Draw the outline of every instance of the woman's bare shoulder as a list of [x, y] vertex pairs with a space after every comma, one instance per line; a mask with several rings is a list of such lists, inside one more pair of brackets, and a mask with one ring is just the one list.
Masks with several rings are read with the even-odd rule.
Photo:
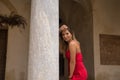
[[75, 46], [80, 48], [80, 42], [76, 40], [72, 40], [70, 44], [70, 45]]
[[69, 46], [76, 46], [77, 44], [78, 43], [74, 40], [72, 40], [69, 44]]

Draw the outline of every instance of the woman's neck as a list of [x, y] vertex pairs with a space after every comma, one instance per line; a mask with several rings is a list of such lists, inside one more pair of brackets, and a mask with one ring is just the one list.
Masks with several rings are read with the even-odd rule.
[[72, 40], [72, 39], [68, 41], [68, 45]]

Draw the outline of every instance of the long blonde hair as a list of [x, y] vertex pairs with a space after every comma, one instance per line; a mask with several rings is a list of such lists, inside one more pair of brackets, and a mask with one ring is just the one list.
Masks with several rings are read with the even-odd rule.
[[[65, 57], [65, 52], [67, 51], [68, 47], [68, 43], [64, 41], [64, 40], [62, 36], [62, 32], [64, 31], [60, 31], [59, 34], [60, 38], [59, 39], [59, 47], [60, 53], [64, 54]], [[72, 39], [75, 40], [76, 40], [74, 32], [68, 27], [67, 29], [72, 35]]]

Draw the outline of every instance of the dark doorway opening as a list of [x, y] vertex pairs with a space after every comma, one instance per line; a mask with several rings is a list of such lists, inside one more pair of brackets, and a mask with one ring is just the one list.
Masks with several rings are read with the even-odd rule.
[[[63, 23], [69, 26], [75, 33], [77, 39], [80, 43], [83, 55], [84, 62], [88, 72], [88, 80], [94, 80], [94, 61], [93, 44], [93, 16], [92, 5], [91, 0], [59, 0], [59, 13], [60, 23], [62, 20], [62, 25]], [[66, 80], [68, 79], [67, 66], [66, 59], [61, 60], [64, 61], [64, 65], [60, 65], [63, 67], [64, 71], [61, 72], [64, 73], [64, 77], [60, 75], [60, 80]], [[62, 64], [62, 62], [59, 63]]]
[[6, 63], [6, 59], [7, 45], [7, 40], [8, 30], [0, 29], [0, 80], [5, 80], [5, 71]]

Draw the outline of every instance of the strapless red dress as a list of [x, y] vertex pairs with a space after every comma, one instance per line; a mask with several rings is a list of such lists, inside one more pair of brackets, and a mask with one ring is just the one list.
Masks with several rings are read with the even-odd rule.
[[[72, 77], [71, 80], [87, 80], [87, 71], [84, 65], [83, 61], [82, 57], [83, 59], [82, 55], [83, 54], [79, 52], [77, 53], [76, 54], [76, 62], [74, 72]], [[70, 61], [70, 51], [68, 51], [70, 50], [66, 51], [66, 57], [68, 60], [68, 71], [70, 71], [70, 65], [69, 67]]]

